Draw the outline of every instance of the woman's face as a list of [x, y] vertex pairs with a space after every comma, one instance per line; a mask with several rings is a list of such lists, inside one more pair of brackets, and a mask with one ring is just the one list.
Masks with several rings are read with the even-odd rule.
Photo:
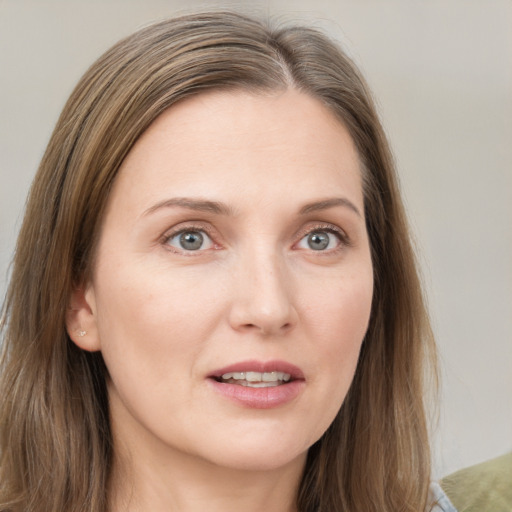
[[[136, 455], [161, 459], [174, 454], [231, 468], [268, 469], [303, 460], [307, 450], [327, 429], [341, 406], [351, 383], [369, 318], [373, 287], [372, 266], [365, 224], [360, 166], [354, 145], [346, 129], [316, 100], [294, 90], [279, 93], [215, 92], [188, 99], [166, 111], [146, 131], [125, 159], [112, 191], [102, 226], [93, 278], [83, 292], [75, 292], [76, 315], [69, 326], [76, 343], [88, 350], [101, 350], [110, 375], [108, 385], [114, 438]], [[88, 333], [80, 339], [73, 330], [79, 326]]]

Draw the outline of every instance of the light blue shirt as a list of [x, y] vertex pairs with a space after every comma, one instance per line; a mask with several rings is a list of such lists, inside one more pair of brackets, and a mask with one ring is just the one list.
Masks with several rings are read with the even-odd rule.
[[437, 482], [433, 482], [430, 486], [429, 493], [429, 507], [433, 508], [427, 508], [426, 512], [457, 512], [457, 510], [446, 495], [441, 487]]

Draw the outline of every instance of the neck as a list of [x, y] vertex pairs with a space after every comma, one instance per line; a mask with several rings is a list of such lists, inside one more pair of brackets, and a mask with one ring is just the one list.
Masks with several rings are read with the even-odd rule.
[[305, 459], [305, 455], [283, 467], [261, 470], [224, 468], [194, 457], [174, 451], [166, 461], [125, 454], [115, 456], [109, 494], [111, 498], [109, 510], [113, 512], [140, 512], [148, 510], [155, 512], [193, 512], [200, 511], [219, 512], [229, 510], [242, 510], [246, 512], [296, 512], [296, 497]]

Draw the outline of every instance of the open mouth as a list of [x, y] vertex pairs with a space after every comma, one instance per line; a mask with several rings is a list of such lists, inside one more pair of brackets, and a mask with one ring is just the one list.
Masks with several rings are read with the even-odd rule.
[[291, 381], [291, 375], [287, 373], [278, 371], [264, 372], [249, 371], [245, 372], [228, 372], [214, 379], [218, 382], [228, 384], [233, 384], [247, 387], [258, 388], [276, 387]]
[[235, 363], [214, 371], [207, 377], [215, 391], [240, 406], [255, 409], [267, 409], [279, 407], [291, 402], [301, 394], [305, 387], [305, 377], [301, 369], [294, 365], [285, 361], [276, 360], [266, 361], [250, 360]]

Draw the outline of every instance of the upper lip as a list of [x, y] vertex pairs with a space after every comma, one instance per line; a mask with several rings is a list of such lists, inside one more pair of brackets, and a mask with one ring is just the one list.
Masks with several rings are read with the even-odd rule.
[[252, 360], [248, 360], [234, 363], [219, 369], [215, 370], [208, 375], [209, 378], [219, 378], [226, 373], [241, 372], [258, 372], [262, 373], [273, 372], [280, 372], [289, 374], [291, 376], [291, 380], [295, 380], [299, 379], [304, 380], [304, 375], [301, 369], [295, 365], [285, 361], [275, 360], [264, 361]]

